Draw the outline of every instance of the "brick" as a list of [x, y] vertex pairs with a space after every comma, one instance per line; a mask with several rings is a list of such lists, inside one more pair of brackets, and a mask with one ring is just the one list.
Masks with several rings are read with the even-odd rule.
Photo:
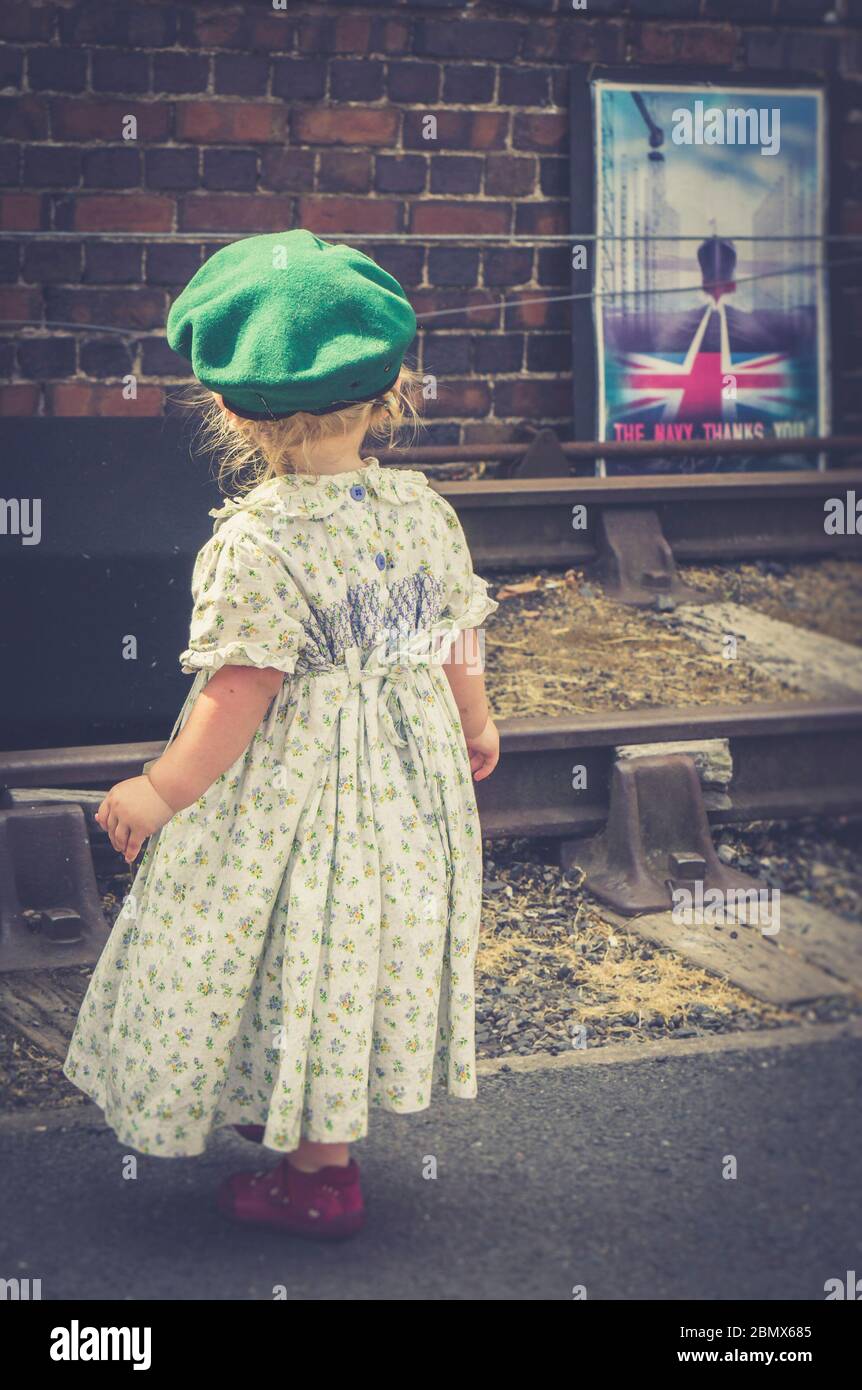
[[41, 230], [44, 217], [43, 199], [38, 194], [9, 192], [0, 195], [0, 229], [14, 231]]
[[378, 101], [384, 96], [384, 66], [379, 60], [335, 60], [330, 63], [330, 99], [336, 101]]
[[547, 106], [550, 100], [548, 72], [528, 67], [501, 67], [500, 72], [499, 102], [504, 105], [525, 106]]
[[59, 32], [61, 44], [71, 46], [81, 46], [87, 44], [121, 46], [128, 43], [129, 27], [129, 7], [113, 4], [88, 3], [59, 14]]
[[378, 154], [374, 164], [374, 187], [378, 193], [423, 193], [428, 175], [428, 160], [421, 154]]
[[411, 229], [414, 233], [489, 233], [504, 234], [510, 231], [511, 211], [506, 203], [477, 200], [470, 202], [458, 202], [447, 199], [436, 199], [411, 205], [410, 211]]
[[110, 385], [94, 385], [75, 382], [51, 385], [46, 390], [46, 413], [54, 417], [129, 417], [133, 418], [162, 416], [164, 403], [164, 391], [160, 386], [138, 385], [136, 399], [126, 399], [121, 383]]
[[132, 194], [87, 194], [78, 196], [74, 201], [73, 225], [75, 230], [141, 231], [169, 231], [173, 229], [174, 202], [171, 198], [151, 193], [136, 193]]
[[179, 30], [179, 13], [166, 6], [137, 6], [127, 15], [127, 40], [130, 47], [152, 49], [169, 47], [177, 42]]
[[252, 51], [260, 50], [268, 54], [292, 51], [295, 39], [295, 27], [291, 18], [283, 10], [269, 14], [253, 14], [249, 16], [250, 22], [247, 33], [247, 46]]
[[46, 47], [33, 49], [29, 52], [27, 68], [30, 89], [36, 91], [78, 92], [84, 90], [86, 82], [86, 54], [65, 48]]
[[629, 0], [629, 7], [632, 15], [640, 15], [645, 14], [652, 18], [664, 17], [669, 18], [692, 19], [698, 16], [700, 5], [700, 0]]
[[479, 250], [444, 247], [431, 247], [428, 256], [428, 278], [431, 285], [449, 286], [453, 285], [472, 286], [477, 285], [480, 260]]
[[513, 130], [513, 145], [519, 149], [544, 151], [550, 149], [562, 150], [566, 147], [568, 132], [568, 122], [565, 114], [538, 113], [516, 113], [514, 117]]
[[487, 248], [484, 254], [484, 283], [488, 286], [509, 286], [526, 284], [532, 277], [533, 252], [531, 248]]
[[86, 376], [102, 380], [127, 375], [132, 371], [133, 363], [129, 344], [119, 337], [106, 337], [82, 339], [79, 345], [79, 361], [80, 371]]
[[453, 329], [460, 328], [472, 331], [481, 328], [494, 328], [499, 325], [500, 311], [498, 307], [499, 295], [483, 289], [469, 290], [451, 290], [418, 287], [411, 292], [411, 301], [421, 327]]
[[832, 72], [837, 67], [842, 48], [847, 42], [840, 34], [832, 32], [818, 35], [813, 35], [807, 32], [788, 32], [785, 39], [785, 63], [788, 69], [812, 72]]
[[137, 284], [141, 281], [142, 249], [138, 243], [112, 243], [108, 241], [91, 242], [86, 246], [85, 259], [84, 282], [90, 284]]
[[306, 100], [317, 100], [323, 98], [325, 92], [327, 71], [325, 62], [311, 58], [276, 59], [273, 68], [272, 90], [273, 95], [289, 101]]
[[214, 101], [192, 101], [179, 103], [176, 110], [177, 139], [203, 143], [233, 143], [250, 144], [283, 142], [285, 136], [286, 110], [280, 102], [265, 103]]
[[41, 398], [40, 388], [32, 385], [15, 383], [0, 386], [0, 416], [10, 417], [37, 415]]
[[16, 3], [9, 0], [0, 8], [0, 40], [16, 41], [46, 42], [50, 40], [54, 15], [52, 9], [48, 7], [35, 8], [28, 0], [24, 3]]
[[569, 232], [570, 210], [567, 202], [553, 202], [547, 199], [520, 203], [515, 205], [515, 232], [519, 235], [559, 235]]
[[18, 363], [20, 376], [37, 379], [67, 377], [74, 373], [76, 361], [76, 343], [74, 338], [55, 336], [40, 338], [19, 338], [18, 343]]
[[8, 139], [35, 140], [49, 137], [48, 105], [44, 99], [25, 95], [10, 97], [0, 97], [0, 135]]
[[202, 184], [204, 188], [216, 190], [246, 191], [253, 192], [257, 186], [257, 154], [253, 151], [225, 148], [227, 149], [209, 149], [204, 152], [204, 168]]
[[444, 21], [428, 20], [418, 22], [414, 39], [414, 51], [417, 55], [459, 59], [468, 58], [509, 61], [517, 56], [524, 27], [510, 22], [471, 20], [455, 23], [450, 19]]
[[591, 20], [585, 23], [583, 14], [562, 12], [550, 23], [536, 22], [530, 26], [525, 39], [522, 56], [525, 60], [555, 63], [568, 62], [596, 62], [609, 63], [622, 61], [625, 55], [626, 41], [626, 29], [623, 22]]
[[366, 245], [363, 249], [380, 265], [396, 278], [403, 287], [420, 285], [422, 281], [425, 256], [424, 247], [404, 244], [398, 245], [387, 243], [378, 247]]
[[[405, 148], [421, 148], [427, 151], [482, 150], [502, 149], [505, 145], [509, 126], [509, 113], [500, 111], [474, 112], [442, 108], [437, 112], [405, 111], [402, 142]], [[426, 138], [425, 118], [432, 114], [437, 121], [436, 140]]]
[[734, 62], [739, 41], [739, 34], [737, 30], [727, 25], [721, 26], [684, 26], [680, 36], [679, 60], [688, 63], [701, 63], [705, 65], [725, 65]]
[[491, 154], [486, 157], [485, 166], [485, 191], [487, 195], [524, 196], [535, 191], [538, 162], [533, 156], [523, 157], [506, 154]]
[[298, 108], [291, 113], [291, 136], [297, 142], [311, 144], [340, 144], [366, 146], [392, 146], [397, 142], [399, 114], [396, 110], [355, 107], [343, 108]]
[[18, 88], [22, 85], [23, 71], [23, 49], [8, 48], [0, 49], [0, 87], [7, 88], [11, 87]]
[[13, 142], [0, 147], [0, 184], [7, 186], [19, 185], [21, 179], [21, 147]]
[[148, 54], [141, 52], [125, 52], [117, 50], [96, 50], [93, 55], [91, 85], [95, 92], [116, 92], [128, 94], [147, 93], [150, 88], [150, 59]]
[[465, 155], [451, 156], [436, 154], [430, 160], [430, 192], [435, 193], [464, 194], [479, 193], [483, 166], [482, 158]]
[[46, 315], [49, 319], [83, 325], [102, 324], [131, 329], [160, 327], [164, 321], [165, 297], [162, 291], [135, 287], [130, 289], [63, 288], [48, 286], [45, 292]]
[[186, 377], [189, 372], [188, 363], [178, 354], [174, 353], [164, 337], [152, 337], [141, 340], [141, 362], [143, 374], [147, 376]]
[[568, 303], [559, 300], [548, 302], [548, 291], [544, 288], [533, 290], [518, 290], [517, 302], [507, 306], [505, 310], [505, 324], [507, 328], [518, 329], [541, 329], [566, 327], [568, 323]]
[[422, 346], [422, 369], [437, 376], [469, 373], [471, 365], [471, 337], [449, 333], [437, 333], [429, 332], [424, 335]]
[[547, 197], [556, 198], [568, 196], [570, 180], [569, 173], [569, 163], [567, 159], [548, 157], [540, 160], [540, 190]]
[[210, 66], [209, 56], [195, 54], [166, 52], [155, 54], [153, 60], [153, 88], [156, 92], [182, 94], [186, 93], [205, 92], [208, 86]]
[[141, 152], [133, 146], [124, 147], [107, 147], [83, 151], [82, 166], [84, 184], [88, 187], [113, 188], [124, 188], [139, 187], [142, 177], [142, 163]]
[[176, 190], [186, 190], [198, 186], [198, 166], [199, 154], [197, 149], [183, 149], [171, 147], [148, 149], [144, 152], [144, 176], [147, 187], [155, 189]]
[[182, 231], [243, 231], [251, 234], [282, 230], [294, 224], [292, 199], [274, 194], [260, 195], [227, 194], [190, 194], [181, 198], [179, 224]]
[[475, 370], [479, 373], [500, 374], [519, 371], [523, 368], [524, 336], [520, 334], [494, 334], [476, 336], [474, 347]]
[[667, 24], [651, 23], [633, 23], [630, 30], [632, 50], [638, 61], [649, 63], [667, 64], [677, 61], [680, 49], [681, 29]]
[[42, 296], [38, 289], [20, 286], [8, 286], [0, 289], [0, 321], [41, 324], [44, 319]]
[[443, 84], [442, 101], [467, 105], [493, 101], [496, 71], [487, 65], [447, 65], [443, 68]]
[[204, 48], [243, 48], [247, 42], [248, 28], [248, 17], [242, 12], [217, 11], [209, 13], [201, 12], [201, 7], [195, 6], [196, 14], [194, 18], [194, 39], [198, 46]]
[[77, 100], [57, 98], [50, 103], [53, 138], [60, 140], [101, 140], [122, 139], [125, 120], [130, 113], [137, 119], [138, 140], [149, 141], [169, 138], [171, 107], [167, 103], [83, 98]]
[[262, 187], [276, 191], [311, 191], [314, 187], [315, 153], [311, 150], [270, 148], [263, 151], [261, 163], [260, 183]]
[[72, 189], [81, 182], [82, 152], [74, 146], [52, 145], [25, 145], [23, 152], [22, 181], [25, 185], [36, 188], [49, 187]]
[[220, 95], [253, 96], [262, 96], [266, 94], [269, 78], [269, 59], [263, 55], [237, 54], [219, 55], [214, 58], [214, 89]]
[[37, 284], [79, 282], [82, 271], [82, 244], [64, 241], [37, 241], [24, 244], [21, 275], [23, 280]]
[[704, 0], [704, 17], [726, 20], [738, 19], [746, 23], [767, 22], [771, 19], [773, 8], [773, 0]]
[[391, 55], [406, 54], [410, 52], [411, 34], [411, 26], [406, 20], [399, 18], [376, 18], [372, 21], [370, 44], [370, 51]]
[[526, 339], [527, 349], [526, 367], [529, 372], [572, 372], [572, 343], [570, 334], [528, 334]]
[[392, 62], [388, 65], [387, 84], [389, 98], [394, 101], [400, 101], [413, 103], [432, 102], [437, 99], [440, 86], [441, 69], [437, 64], [421, 62]]
[[794, 22], [813, 23], [823, 19], [826, 14], [836, 10], [835, 0], [778, 0], [778, 8], [777, 19]]
[[304, 17], [298, 22], [296, 46], [299, 51], [318, 54], [365, 53], [369, 51], [372, 27], [370, 17], [358, 15], [342, 16], [335, 20], [319, 17]]
[[148, 285], [159, 286], [170, 286], [183, 285], [195, 274], [201, 263], [201, 252], [198, 246], [180, 243], [173, 244], [155, 243], [146, 246], [145, 257], [145, 280]]
[[572, 414], [572, 393], [571, 382], [568, 377], [560, 381], [511, 379], [495, 381], [494, 386], [494, 412], [499, 417], [516, 417], [533, 422], [541, 422], [547, 419], [564, 419]]
[[319, 159], [317, 186], [321, 192], [370, 192], [372, 188], [372, 156], [366, 152], [355, 152], [336, 149], [326, 149], [321, 152]]
[[338, 232], [395, 232], [400, 230], [401, 206], [399, 202], [380, 199], [362, 199], [342, 197], [313, 197], [303, 196], [299, 198], [298, 211], [299, 224], [319, 234]]
[[464, 417], [481, 418], [489, 413], [491, 406], [491, 387], [489, 383], [476, 378], [447, 379], [442, 383], [436, 400], [430, 399], [424, 403], [426, 413], [430, 418], [439, 417]]

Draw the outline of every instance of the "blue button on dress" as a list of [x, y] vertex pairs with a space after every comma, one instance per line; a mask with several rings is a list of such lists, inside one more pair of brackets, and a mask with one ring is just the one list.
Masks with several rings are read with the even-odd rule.
[[[93, 974], [64, 1063], [65, 1075], [99, 1104], [121, 1141], [142, 1152], [176, 1156], [201, 1153], [214, 1129], [232, 1123], [263, 1123], [268, 1147], [289, 1152], [304, 1138], [347, 1143], [367, 1133], [369, 1107], [407, 1114], [429, 1106], [434, 1079], [460, 1098], [476, 1095], [473, 980], [481, 901], [481, 840], [472, 777], [458, 712], [440, 662], [461, 631], [478, 626], [497, 606], [473, 568], [458, 516], [418, 472], [386, 470], [373, 458], [360, 470], [331, 476], [274, 478], [214, 512], [214, 532], [194, 564], [191, 634], [181, 667], [195, 678], [170, 738], [176, 736], [211, 674], [225, 664], [275, 667], [286, 677], [247, 749], [204, 795], [149, 840], [131, 892]], [[367, 505], [353, 505], [360, 486]]]

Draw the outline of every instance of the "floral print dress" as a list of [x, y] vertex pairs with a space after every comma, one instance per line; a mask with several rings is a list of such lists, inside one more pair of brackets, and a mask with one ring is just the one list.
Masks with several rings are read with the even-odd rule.
[[325, 477], [273, 478], [215, 511], [214, 533], [195, 560], [190, 644], [179, 660], [195, 678], [170, 738], [176, 737], [211, 674], [225, 664], [275, 667], [286, 677], [245, 752], [202, 796], [149, 839], [134, 884], [93, 974], [64, 1064], [65, 1075], [99, 1104], [120, 1139], [140, 1152], [174, 1156], [200, 1154], [214, 1129], [233, 1123], [263, 1123], [268, 1147], [291, 1152], [303, 1138], [326, 1142], [356, 1141], [367, 1132], [369, 1106], [404, 1114], [426, 1108], [438, 1079], [454, 1097], [475, 1097], [474, 974], [481, 901], [481, 837], [470, 767], [458, 710], [440, 664], [461, 632], [477, 627], [497, 606], [473, 568], [458, 516], [419, 472], [386, 469], [372, 458], [360, 469]]

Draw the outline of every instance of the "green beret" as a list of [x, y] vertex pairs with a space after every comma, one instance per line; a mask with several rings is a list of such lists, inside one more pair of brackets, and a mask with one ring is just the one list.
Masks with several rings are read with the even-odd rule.
[[170, 308], [166, 335], [173, 350], [189, 360], [197, 380], [219, 394], [238, 416], [255, 419], [283, 418], [299, 411], [322, 414], [378, 396], [393, 386], [416, 330], [416, 317], [400, 284], [367, 255], [347, 245], [329, 243], [302, 229], [241, 239], [216, 252], [199, 269]]

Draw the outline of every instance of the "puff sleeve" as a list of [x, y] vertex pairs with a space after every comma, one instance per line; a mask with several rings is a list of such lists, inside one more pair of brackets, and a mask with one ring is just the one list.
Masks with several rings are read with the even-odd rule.
[[291, 674], [307, 637], [302, 621], [309, 609], [282, 559], [253, 535], [236, 532], [216, 534], [201, 548], [195, 563], [192, 581], [193, 608], [188, 646], [179, 659], [183, 672], [190, 674], [202, 669], [214, 671], [225, 665], [269, 667]]
[[439, 494], [433, 492], [436, 527], [442, 544], [444, 563], [444, 605], [441, 616], [450, 620], [456, 630], [465, 630], [480, 626], [490, 614], [497, 610], [500, 604], [489, 596], [488, 582], [474, 572], [469, 548], [458, 516], [451, 504]]

